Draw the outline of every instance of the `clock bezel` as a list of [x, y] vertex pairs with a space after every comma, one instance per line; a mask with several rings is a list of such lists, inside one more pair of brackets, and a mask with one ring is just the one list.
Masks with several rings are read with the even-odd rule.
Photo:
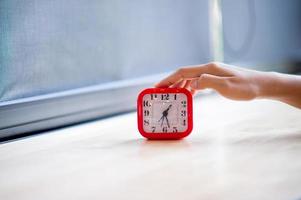
[[[192, 96], [190, 92], [187, 89], [183, 88], [147, 88], [140, 92], [140, 93], [137, 100], [137, 115], [138, 129], [141, 135], [146, 138], [151, 139], [180, 139], [185, 137], [189, 135], [191, 132], [193, 128], [193, 105]], [[144, 95], [148, 94], [152, 94], [154, 93], [182, 93], [186, 95], [187, 97], [187, 127], [186, 131], [182, 132], [172, 133], [174, 132], [161, 133], [163, 132], [149, 133], [144, 131], [143, 126], [143, 99]]]

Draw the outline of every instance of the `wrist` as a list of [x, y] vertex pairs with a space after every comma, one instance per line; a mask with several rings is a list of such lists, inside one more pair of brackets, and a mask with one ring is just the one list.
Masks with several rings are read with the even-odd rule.
[[282, 84], [281, 83], [281, 74], [276, 72], [260, 72], [259, 79], [260, 80], [257, 80], [259, 90], [257, 98], [263, 98], [274, 99], [278, 97], [282, 92], [283, 94], [283, 89], [284, 85]]

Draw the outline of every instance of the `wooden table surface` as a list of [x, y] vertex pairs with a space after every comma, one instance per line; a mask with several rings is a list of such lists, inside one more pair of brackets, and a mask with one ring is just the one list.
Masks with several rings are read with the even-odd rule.
[[153, 199], [218, 200], [224, 199], [235, 200], [276, 200], [281, 199], [296, 200], [301, 198], [301, 111], [282, 103], [264, 100], [248, 102], [234, 102], [214, 95], [202, 97], [195, 100], [194, 117], [195, 128], [192, 134], [185, 139], [176, 141], [149, 141], [142, 138], [139, 134], [136, 127], [136, 113], [132, 113], [53, 131], [0, 145], [0, 200], [34, 200], [75, 199], [104, 200], [118, 199], [143, 200]]

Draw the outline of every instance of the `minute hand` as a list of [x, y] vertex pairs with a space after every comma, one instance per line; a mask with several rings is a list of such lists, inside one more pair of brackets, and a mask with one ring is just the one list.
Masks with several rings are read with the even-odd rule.
[[163, 111], [162, 115], [165, 117], [169, 116], [168, 115], [168, 112], [172, 105], [169, 105], [167, 109]]

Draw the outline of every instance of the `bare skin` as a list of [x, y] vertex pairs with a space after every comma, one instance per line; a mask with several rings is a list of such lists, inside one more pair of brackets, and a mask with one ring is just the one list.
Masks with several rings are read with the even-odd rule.
[[189, 89], [193, 95], [196, 91], [209, 88], [215, 90], [224, 97], [234, 100], [270, 99], [281, 101], [301, 109], [301, 76], [284, 74], [273, 72], [263, 72], [245, 69], [221, 63], [214, 62], [202, 65], [190, 66], [181, 68], [155, 85], [157, 87], [183, 87]]

